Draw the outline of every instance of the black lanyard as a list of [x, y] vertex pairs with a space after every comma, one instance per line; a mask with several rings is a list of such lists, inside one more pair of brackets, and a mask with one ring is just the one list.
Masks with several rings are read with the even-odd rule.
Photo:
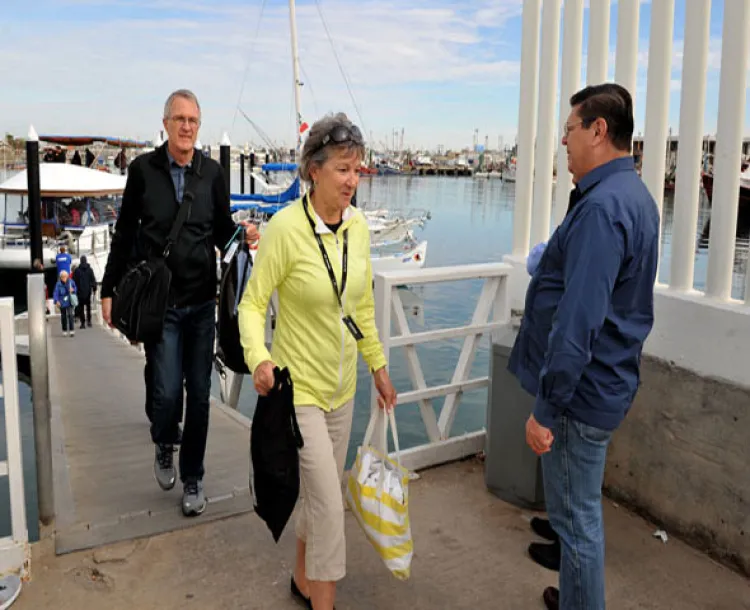
[[302, 202], [303, 207], [319, 247], [337, 300], [342, 312], [343, 308], [342, 299], [346, 285], [347, 278], [348, 256], [348, 229], [344, 229], [343, 236], [342, 272], [341, 289], [339, 292], [337, 280], [336, 280], [332, 265], [321, 238], [315, 228], [315, 224], [307, 208], [307, 202], [309, 202], [309, 195]]

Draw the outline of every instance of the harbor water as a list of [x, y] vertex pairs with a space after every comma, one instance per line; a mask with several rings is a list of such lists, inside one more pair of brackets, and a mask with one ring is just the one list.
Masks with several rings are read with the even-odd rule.
[[[515, 184], [498, 180], [446, 177], [381, 176], [361, 179], [358, 195], [359, 205], [371, 208], [416, 208], [430, 210], [431, 217], [422, 229], [416, 230], [416, 238], [428, 240], [427, 267], [501, 261], [512, 248], [512, 224]], [[401, 289], [401, 294], [412, 331], [417, 332], [467, 324], [471, 319], [481, 288], [481, 281], [464, 281]], [[418, 346], [417, 351], [428, 387], [450, 382], [462, 344], [461, 339], [436, 342]], [[20, 387], [25, 479], [31, 536], [36, 536], [36, 488], [35, 484], [31, 395], [29, 385], [22, 379]], [[487, 390], [477, 390], [463, 394], [452, 431], [453, 435], [479, 430], [486, 424]], [[364, 364], [360, 362], [356, 404], [350, 448], [350, 460], [363, 435], [369, 415], [370, 377]], [[398, 406], [397, 417], [401, 447], [406, 448], [420, 444], [428, 440], [417, 404]], [[667, 193], [664, 201], [662, 252], [660, 281], [668, 280], [673, 203], [672, 195]], [[391, 374], [398, 391], [413, 390], [408, 374], [402, 347], [391, 352]], [[736, 249], [733, 295], [740, 299], [744, 290], [744, 273], [747, 257], [747, 244], [743, 241]], [[489, 341], [485, 338], [479, 346], [470, 377], [487, 376], [489, 371]], [[0, 284], [0, 294], [15, 297], [17, 311], [23, 311], [25, 304], [25, 282], [10, 283], [3, 280]], [[257, 399], [249, 376], [244, 382], [238, 409], [251, 418]], [[9, 529], [7, 510], [7, 479], [0, 481], [0, 535]], [[704, 285], [708, 250], [700, 249], [696, 253], [695, 287], [699, 289]], [[709, 208], [702, 195], [699, 227], [703, 227]], [[218, 376], [214, 373], [213, 394], [218, 397]], [[443, 399], [432, 402], [437, 413], [442, 406]], [[0, 454], [4, 453], [4, 434], [0, 434]], [[233, 176], [234, 190], [238, 190], [239, 174]]]
[[[425, 267], [432, 267], [501, 261], [512, 249], [512, 220], [516, 184], [494, 180], [452, 177], [380, 176], [361, 179], [357, 197], [359, 205], [372, 209], [387, 208], [393, 209], [416, 208], [430, 210], [431, 218], [415, 237], [429, 241]], [[401, 291], [411, 330], [415, 332], [469, 324], [482, 286], [481, 280], [437, 284]], [[450, 383], [464, 340], [458, 339], [418, 345], [417, 351], [428, 386]], [[452, 430], [453, 436], [485, 427], [488, 390], [482, 389], [463, 394]], [[354, 420], [349, 452], [350, 462], [368, 424], [370, 400], [370, 375], [360, 357]], [[426, 442], [427, 436], [417, 403], [397, 407], [397, 419], [401, 448], [407, 448]], [[666, 193], [663, 212], [660, 281], [668, 281], [672, 222], [674, 204], [672, 193]], [[403, 348], [395, 348], [391, 354], [390, 372], [397, 390], [401, 392], [412, 390]], [[744, 273], [747, 257], [747, 243], [743, 240], [737, 247], [733, 294], [740, 299], [744, 289]], [[489, 375], [489, 340], [485, 338], [480, 343], [471, 373], [471, 378]], [[257, 398], [249, 377], [244, 380], [238, 409], [251, 418]], [[696, 249], [696, 289], [704, 287], [707, 262], [707, 248]], [[708, 202], [702, 193], [700, 205], [699, 232], [709, 215]], [[433, 403], [437, 415], [445, 399], [437, 399]]]

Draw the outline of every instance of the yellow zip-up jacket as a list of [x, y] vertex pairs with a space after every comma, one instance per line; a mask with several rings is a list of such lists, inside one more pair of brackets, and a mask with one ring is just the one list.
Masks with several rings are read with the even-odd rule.
[[[279, 368], [288, 367], [293, 382], [295, 406], [314, 405], [327, 411], [338, 408], [354, 397], [356, 386], [357, 350], [361, 352], [371, 371], [376, 371], [387, 364], [375, 325], [369, 227], [362, 212], [350, 206], [344, 211], [342, 224], [334, 235], [315, 213], [307, 196], [274, 215], [263, 233], [250, 279], [239, 307], [239, 329], [246, 362], [252, 372], [264, 360], [272, 360]], [[348, 229], [348, 262], [347, 281], [342, 299], [344, 313], [352, 317], [365, 337], [357, 342], [344, 323], [322, 255], [302, 205], [307, 208], [326, 249], [340, 290], [342, 275], [343, 233]], [[279, 304], [271, 354], [264, 343], [267, 306], [274, 290], [278, 291]]]

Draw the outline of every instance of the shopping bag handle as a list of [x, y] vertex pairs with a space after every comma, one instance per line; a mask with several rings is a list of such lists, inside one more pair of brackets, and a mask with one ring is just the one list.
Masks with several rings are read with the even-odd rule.
[[387, 415], [383, 409], [377, 408], [377, 412], [372, 413], [371, 417], [368, 423], [362, 445], [366, 447], [371, 445], [372, 436], [374, 432], [376, 422], [382, 414], [383, 436], [385, 443], [385, 447], [375, 447], [387, 455], [388, 453], [388, 426], [390, 422], [391, 432], [393, 439], [396, 456], [396, 461], [399, 467], [402, 467], [401, 462], [401, 455], [396, 423], [394, 412], [390, 410]]

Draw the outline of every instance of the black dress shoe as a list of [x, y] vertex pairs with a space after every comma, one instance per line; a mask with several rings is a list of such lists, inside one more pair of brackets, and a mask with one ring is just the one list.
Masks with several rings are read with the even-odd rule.
[[555, 543], [533, 543], [529, 545], [528, 550], [530, 557], [538, 564], [550, 570], [559, 572], [560, 568], [561, 550], [560, 542]]
[[293, 574], [291, 580], [291, 593], [294, 599], [304, 607], [308, 609], [308, 610], [312, 610], [312, 606], [311, 599], [307, 597], [301, 592], [296, 584]]
[[531, 519], [530, 525], [532, 530], [539, 536], [545, 539], [554, 542], [559, 542], [559, 537], [552, 527], [549, 520], [536, 517]]
[[296, 601], [309, 610], [314, 610], [312, 604], [311, 599], [307, 597], [301, 592], [296, 584], [295, 580], [292, 574], [291, 581], [291, 591], [292, 595]]
[[547, 609], [548, 610], [559, 610], [559, 590], [554, 587], [549, 587], [544, 590], [543, 595], [543, 600]]

